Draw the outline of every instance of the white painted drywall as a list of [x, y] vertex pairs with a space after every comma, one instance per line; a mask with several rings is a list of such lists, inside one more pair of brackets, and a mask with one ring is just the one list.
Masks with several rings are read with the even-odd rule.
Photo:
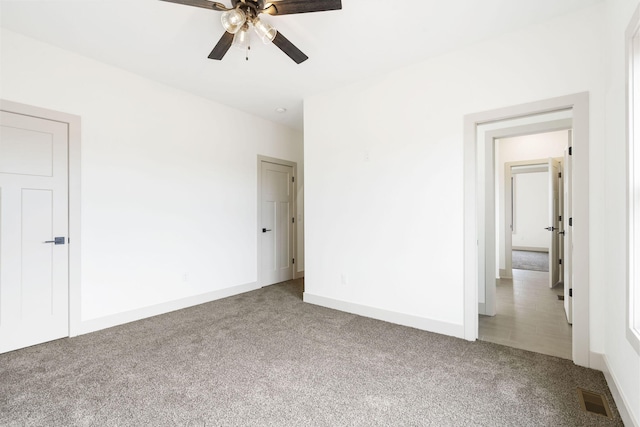
[[[604, 234], [599, 228], [604, 207], [595, 200], [602, 199], [604, 114], [604, 65], [602, 59], [604, 48], [604, 5], [600, 4], [583, 10], [430, 60], [345, 88], [305, 99], [306, 247], [306, 294], [462, 326], [463, 319], [463, 115], [589, 90], [592, 104], [591, 116], [592, 158], [590, 176], [594, 183], [590, 208], [595, 223], [591, 231], [592, 246], [600, 247]], [[604, 264], [594, 261], [588, 267], [595, 288], [591, 329], [591, 347], [596, 352], [603, 348], [604, 309], [601, 304]]]
[[[302, 133], [148, 80], [3, 29], [2, 34], [2, 69], [0, 98], [78, 115], [82, 118], [81, 170], [82, 248], [82, 321], [92, 320], [256, 282], [257, 278], [257, 158], [258, 154], [298, 162], [298, 213], [301, 220], [303, 209], [302, 187], [303, 183]], [[300, 221], [298, 268], [303, 269], [302, 221]]]
[[497, 141], [496, 160], [497, 176], [496, 181], [498, 197], [496, 211], [498, 214], [498, 220], [497, 227], [498, 235], [497, 239], [499, 251], [499, 269], [505, 269], [505, 240], [504, 236], [505, 224], [505, 163], [526, 161], [531, 160], [540, 160], [550, 158], [563, 158], [564, 154], [564, 150], [568, 144], [568, 131], [552, 132], [508, 138], [504, 138]]
[[548, 226], [549, 199], [548, 172], [534, 172], [532, 173], [519, 173], [514, 175], [514, 231], [512, 235], [512, 247], [524, 247], [549, 251], [549, 232], [543, 229]]
[[636, 422], [640, 419], [640, 357], [626, 339], [625, 228], [624, 69], [624, 31], [638, 0], [609, 0], [587, 9], [529, 28], [345, 88], [305, 99], [306, 243], [306, 295], [341, 301], [347, 306], [360, 305], [460, 325], [463, 318], [462, 234], [463, 210], [475, 207], [462, 205], [462, 118], [467, 114], [584, 91], [590, 92], [589, 197], [590, 234], [589, 263], [590, 291], [590, 350], [595, 353], [604, 353], [609, 368]]
[[[592, 261], [604, 264], [607, 269], [606, 281], [603, 285], [603, 292], [599, 295], [605, 308], [604, 327], [604, 352], [608, 369], [615, 380], [636, 426], [640, 426], [640, 356], [631, 345], [626, 336], [626, 311], [627, 303], [626, 260], [627, 256], [626, 241], [628, 233], [626, 225], [626, 186], [625, 87], [625, 31], [635, 9], [640, 2], [636, 0], [608, 0], [606, 4], [607, 36], [606, 40], [607, 48], [604, 61], [607, 65], [606, 74], [607, 89], [605, 103], [607, 119], [606, 134], [602, 144], [604, 148], [604, 156], [600, 161], [605, 168], [606, 173], [602, 184], [605, 191], [599, 203], [606, 207], [599, 223], [606, 231], [602, 251], [593, 255]], [[594, 303], [599, 301], [592, 296]]]

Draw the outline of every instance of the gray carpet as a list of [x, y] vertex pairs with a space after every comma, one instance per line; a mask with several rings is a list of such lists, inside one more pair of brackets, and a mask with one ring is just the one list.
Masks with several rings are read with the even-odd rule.
[[575, 387], [604, 393], [614, 405], [602, 373], [572, 365], [570, 361], [480, 341], [473, 343], [314, 306], [301, 302], [301, 282], [289, 282], [241, 295], [70, 339], [65, 339], [0, 355], [0, 426], [585, 426], [606, 426], [623, 425], [614, 406], [615, 420], [581, 412]]
[[542, 252], [528, 251], [512, 250], [512, 268], [517, 269], [548, 272], [549, 270], [549, 266], [548, 253]]

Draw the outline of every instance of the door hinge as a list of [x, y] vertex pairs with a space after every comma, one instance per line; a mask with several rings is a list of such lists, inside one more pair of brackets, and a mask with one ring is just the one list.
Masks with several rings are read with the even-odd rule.
[[562, 259], [559, 259], [559, 265], [562, 265]]
[[292, 217], [292, 223], [295, 223], [295, 219], [296, 218]]
[[293, 258], [292, 261], [293, 264], [295, 264], [295, 258]]
[[571, 156], [572, 154], [572, 147], [570, 146], [568, 150], [569, 155]]
[[562, 216], [559, 216], [559, 220], [561, 223], [562, 219]]
[[295, 177], [292, 177], [292, 183], [295, 183]]
[[572, 297], [573, 295], [573, 291], [572, 293], [573, 289], [571, 287], [569, 290], [569, 296]]
[[562, 174], [560, 171], [558, 174], [558, 178], [562, 178]]
[[572, 222], [573, 218], [571, 216], [569, 219], [569, 226], [573, 226], [573, 220]]

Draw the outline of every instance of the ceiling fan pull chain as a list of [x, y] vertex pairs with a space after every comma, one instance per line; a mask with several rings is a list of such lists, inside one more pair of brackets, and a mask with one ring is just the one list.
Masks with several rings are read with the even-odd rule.
[[162, 1], [207, 9], [211, 9], [222, 12], [220, 20], [225, 31], [207, 58], [215, 60], [222, 60], [231, 46], [241, 49], [246, 48], [246, 54], [245, 58], [248, 62], [249, 50], [249, 36], [248, 31], [251, 25], [265, 44], [271, 42], [297, 64], [301, 64], [309, 58], [283, 35], [268, 23], [260, 20], [258, 16], [262, 14], [273, 15], [287, 15], [329, 11], [342, 9], [342, 0], [231, 0], [231, 8], [220, 2], [209, 0], [162, 0]]

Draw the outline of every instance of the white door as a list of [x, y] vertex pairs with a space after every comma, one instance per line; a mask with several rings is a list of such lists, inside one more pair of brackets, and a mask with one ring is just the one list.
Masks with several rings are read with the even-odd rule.
[[[568, 150], [565, 150], [564, 157], [564, 171], [563, 175], [564, 203], [563, 221], [564, 241], [564, 257], [563, 261], [564, 269], [564, 307], [568, 323], [573, 324], [572, 315], [573, 308], [572, 291], [572, 252], [573, 248], [572, 241], [572, 228], [571, 224], [572, 218], [572, 202], [571, 197], [572, 193], [571, 189], [572, 183], [572, 157], [568, 154]], [[569, 143], [571, 147], [572, 132], [570, 130]]]
[[562, 284], [564, 278], [564, 223], [565, 219], [563, 215], [564, 215], [564, 178], [563, 163], [560, 163], [560, 172], [558, 177], [559, 195], [558, 216], [559, 214], [558, 237], [558, 257], [560, 261], [559, 270], [559, 280]]
[[294, 263], [293, 252], [293, 168], [290, 166], [261, 161], [261, 224], [259, 232], [261, 236], [261, 285], [265, 286], [293, 279], [293, 267]]
[[549, 247], [549, 287], [551, 288], [560, 281], [559, 270], [559, 253], [558, 249], [559, 215], [559, 177], [560, 167], [559, 162], [549, 158], [548, 163], [549, 207], [548, 213]]
[[68, 124], [7, 112], [0, 112], [0, 353], [68, 336], [68, 247], [66, 243], [68, 234], [68, 172], [67, 168], [68, 134]]

